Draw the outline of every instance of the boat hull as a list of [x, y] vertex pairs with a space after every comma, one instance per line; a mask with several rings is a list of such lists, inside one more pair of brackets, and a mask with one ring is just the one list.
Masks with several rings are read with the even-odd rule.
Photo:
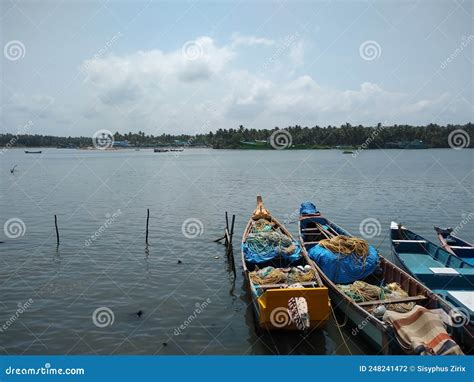
[[[251, 298], [258, 328], [266, 330], [301, 330], [290, 317], [289, 304], [290, 299], [305, 298], [308, 307], [309, 323], [309, 330], [313, 329], [323, 327], [329, 318], [330, 312], [329, 292], [327, 287], [323, 285], [318, 277], [309, 282], [305, 282], [303, 287], [293, 287], [289, 288], [278, 284], [259, 286], [254, 285], [250, 279], [250, 270], [246, 261], [243, 249], [241, 249], [241, 256], [246, 283], [248, 292]], [[271, 220], [284, 234], [293, 239], [291, 234], [278, 220], [271, 216]], [[252, 217], [247, 224], [242, 239], [242, 243], [244, 243], [250, 231], [252, 224]], [[257, 208], [254, 212], [253, 217], [256, 212], [264, 210], [263, 203], [259, 196], [257, 199]], [[310, 264], [305, 256], [301, 260], [306, 264]]]

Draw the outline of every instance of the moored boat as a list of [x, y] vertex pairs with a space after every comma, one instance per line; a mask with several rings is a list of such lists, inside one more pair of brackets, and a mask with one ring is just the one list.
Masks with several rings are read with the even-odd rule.
[[451, 305], [451, 310], [462, 315], [463, 317], [465, 331], [463, 341], [468, 344], [468, 351], [472, 351], [474, 344], [474, 267], [453, 253], [449, 252], [399, 224], [392, 222], [390, 229], [393, 254], [398, 264], [411, 275]]
[[288, 230], [276, 219], [270, 213], [264, 206], [261, 196], [257, 196], [257, 206], [247, 224], [242, 237], [242, 258], [243, 270], [250, 296], [252, 300], [257, 326], [262, 329], [273, 330], [304, 330], [324, 326], [329, 316], [329, 309], [328, 290], [322, 283], [314, 267], [309, 264], [306, 257], [301, 255], [301, 246], [292, 236]]
[[154, 148], [154, 152], [157, 153], [169, 152], [169, 149]]
[[[343, 284], [335, 278], [334, 274], [328, 276], [317, 262], [310, 258], [328, 289], [333, 307], [343, 313], [354, 328], [351, 334], [356, 335], [361, 334], [377, 351], [384, 354], [415, 353], [414, 349], [402, 345], [394, 333], [394, 326], [389, 319], [385, 320], [386, 314], [393, 310], [399, 312], [401, 307], [409, 313], [409, 309], [430, 312], [434, 309], [440, 309], [448, 315], [452, 307], [418, 281], [379, 254], [378, 255], [378, 262], [374, 271], [369, 274], [361, 274], [361, 278], [353, 283]], [[322, 216], [315, 208], [312, 212], [301, 212], [299, 224], [300, 240], [303, 246], [305, 255], [309, 257], [314, 253], [313, 247], [321, 247], [322, 242], [336, 238], [354, 238], [349, 232]], [[351, 292], [352, 286], [376, 290], [380, 294], [367, 298], [360, 298]], [[456, 342], [464, 333], [464, 328], [457, 328], [453, 326], [451, 330]], [[452, 346], [456, 346], [451, 339], [447, 340], [443, 337]], [[443, 325], [440, 330], [444, 331]], [[365, 271], [363, 266], [361, 272]]]
[[25, 154], [41, 154], [42, 152], [41, 150], [35, 151], [31, 151], [25, 150]]
[[448, 252], [455, 255], [464, 261], [473, 266], [474, 266], [474, 245], [458, 237], [453, 233], [453, 229], [449, 228], [443, 229], [438, 227], [434, 227], [436, 232], [437, 232], [438, 238], [443, 248]]

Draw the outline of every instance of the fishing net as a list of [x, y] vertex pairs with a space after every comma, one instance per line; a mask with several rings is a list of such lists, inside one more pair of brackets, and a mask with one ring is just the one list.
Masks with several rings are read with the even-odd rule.
[[314, 280], [316, 275], [315, 271], [308, 265], [304, 267], [301, 266], [288, 268], [276, 268], [269, 266], [262, 269], [257, 269], [249, 273], [250, 280], [255, 284], [260, 285], [271, 284], [275, 284], [287, 282], [289, 284], [299, 283]]
[[339, 235], [328, 239], [320, 240], [319, 245], [325, 248], [333, 253], [339, 253], [345, 255], [349, 255], [354, 254], [360, 257], [365, 259], [368, 253], [369, 247], [368, 242], [360, 238], [354, 237], [348, 237], [343, 235]]
[[[356, 302], [360, 302], [380, 300], [401, 298], [404, 297], [408, 297], [408, 293], [397, 283], [394, 282], [389, 284], [384, 287], [379, 287], [363, 281], [355, 281], [354, 283], [346, 285], [338, 285], [338, 288], [344, 292], [348, 296]], [[408, 302], [406, 303], [398, 303], [386, 304], [386, 309], [402, 313], [404, 313], [412, 310], [415, 305], [415, 302]], [[369, 311], [375, 310], [378, 307], [375, 305], [366, 309]]]
[[250, 232], [242, 246], [246, 261], [253, 264], [260, 264], [278, 257], [285, 262], [283, 265], [289, 265], [301, 257], [301, 248], [298, 242], [282, 232], [280, 228], [275, 228], [275, 224], [271, 221], [263, 218], [255, 221], [252, 226]]

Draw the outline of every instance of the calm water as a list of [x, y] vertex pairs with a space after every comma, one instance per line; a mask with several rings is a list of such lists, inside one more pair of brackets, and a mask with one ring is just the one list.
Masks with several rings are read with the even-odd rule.
[[[296, 235], [297, 208], [302, 201], [313, 200], [325, 215], [353, 233], [358, 233], [361, 221], [367, 218], [378, 219], [382, 231], [370, 241], [389, 256], [388, 225], [393, 219], [435, 241], [433, 225], [457, 226], [473, 210], [473, 150], [365, 151], [355, 158], [337, 151], [227, 151], [192, 149], [177, 154], [127, 150], [114, 152], [44, 149], [42, 155], [27, 155], [21, 150], [9, 150], [1, 157], [0, 204], [1, 225], [11, 218], [21, 219], [26, 229], [23, 236], [9, 238], [1, 231], [0, 258], [0, 323], [8, 326], [0, 334], [0, 353], [11, 354], [314, 354], [348, 354], [334, 323], [304, 339], [300, 336], [256, 334], [241, 275], [239, 251], [236, 250], [237, 277], [235, 283], [224, 255], [224, 247], [212, 242], [222, 235], [225, 224], [224, 211], [236, 214], [235, 245], [238, 250], [242, 230], [255, 204], [255, 195], [261, 193], [268, 208]], [[114, 314], [114, 324], [101, 328], [93, 324], [93, 312], [100, 307], [108, 307]], [[342, 328], [353, 353], [371, 353], [347, 328]], [[199, 236], [188, 238], [182, 232], [183, 222], [189, 218], [199, 219], [198, 223], [187, 226], [192, 237], [196, 227]], [[145, 247], [146, 208], [151, 210], [149, 248]], [[460, 231], [463, 238], [474, 239], [474, 224], [469, 223]], [[54, 213], [58, 216], [61, 244], [56, 248]], [[19, 304], [31, 299], [29, 306], [14, 319]], [[17, 169], [13, 176], [9, 170], [16, 163]], [[140, 318], [134, 315], [140, 310], [144, 313]]]

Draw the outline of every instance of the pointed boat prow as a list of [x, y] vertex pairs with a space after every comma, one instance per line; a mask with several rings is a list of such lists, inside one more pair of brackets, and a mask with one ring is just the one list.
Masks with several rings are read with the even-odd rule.
[[269, 220], [271, 219], [271, 215], [269, 211], [264, 207], [263, 200], [261, 195], [257, 195], [257, 205], [255, 209], [252, 214], [252, 218], [253, 220], [257, 220], [263, 218]]

